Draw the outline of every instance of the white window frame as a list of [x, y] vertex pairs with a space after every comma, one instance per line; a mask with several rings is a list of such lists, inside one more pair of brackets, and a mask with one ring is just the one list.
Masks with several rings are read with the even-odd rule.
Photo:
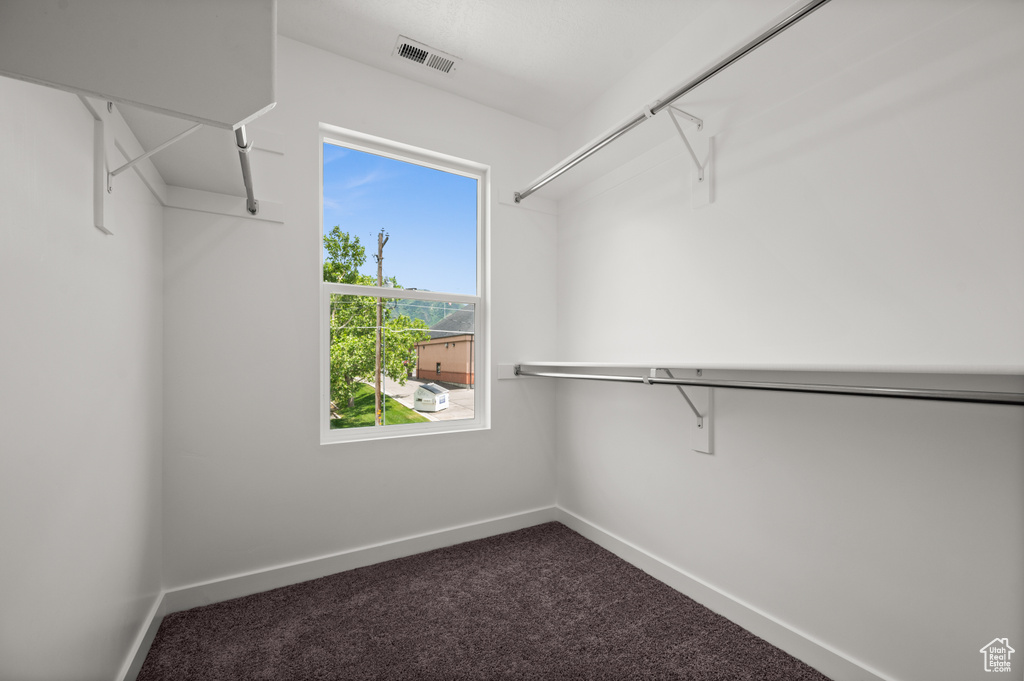
[[[490, 429], [490, 365], [488, 276], [490, 229], [490, 166], [322, 123], [319, 138], [319, 196], [320, 226], [318, 238], [320, 294], [320, 432], [322, 445]], [[476, 295], [460, 294], [323, 282], [323, 149], [325, 142], [340, 146], [477, 179]], [[330, 303], [332, 294], [375, 296], [383, 298], [468, 303], [475, 305], [474, 330], [474, 418], [470, 419], [356, 428], [330, 429]]]

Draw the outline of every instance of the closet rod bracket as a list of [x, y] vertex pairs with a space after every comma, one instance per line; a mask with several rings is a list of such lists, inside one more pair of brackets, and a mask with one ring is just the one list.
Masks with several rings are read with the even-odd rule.
[[[712, 450], [711, 433], [712, 403], [712, 396], [711, 389], [706, 387], [689, 387], [694, 393], [694, 397], [704, 405], [704, 413], [696, 406], [687, 391], [682, 385], [676, 385], [676, 387], [693, 413], [696, 419], [695, 430], [691, 431], [691, 447], [696, 451], [711, 454]], [[658, 378], [658, 371], [663, 370], [670, 380], [676, 378], [670, 369], [651, 368], [649, 377], [644, 377], [643, 382], [648, 385], [656, 385], [650, 379]], [[703, 373], [698, 369], [698, 375]]]
[[708, 148], [708, 155], [703, 163], [700, 161], [692, 145], [681, 126], [679, 121], [679, 117], [683, 117], [696, 125], [698, 131], [703, 130], [703, 121], [673, 106], [669, 106], [668, 110], [673, 123], [696, 169], [698, 182], [704, 182], [705, 178], [705, 170], [709, 162], [711, 150]]
[[[713, 202], [712, 187], [712, 168], [714, 152], [714, 138], [701, 134], [697, 135], [692, 143], [680, 123], [681, 118], [695, 126], [698, 132], [702, 132], [704, 127], [704, 121], [671, 105], [666, 107], [675, 128], [684, 145], [695, 168], [696, 174], [692, 183], [691, 206], [695, 208], [707, 205]], [[699, 157], [698, 152], [705, 158], [702, 162]], [[699, 149], [694, 148], [695, 143]]]
[[674, 106], [669, 107], [670, 112], [674, 117], [676, 116], [684, 118], [694, 124], [699, 132], [703, 130], [703, 120], [684, 111]]

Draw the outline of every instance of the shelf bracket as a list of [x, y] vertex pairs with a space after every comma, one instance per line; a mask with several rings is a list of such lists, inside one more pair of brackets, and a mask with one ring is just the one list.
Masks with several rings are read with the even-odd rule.
[[[691, 447], [696, 451], [709, 454], [713, 453], [711, 435], [713, 401], [711, 388], [706, 387], [692, 386], [686, 389], [678, 384], [676, 387], [693, 413], [696, 419], [690, 438]], [[692, 391], [695, 399], [704, 405], [704, 413], [697, 407], [687, 390]], [[658, 368], [651, 368], [650, 373], [650, 378], [657, 378]], [[675, 377], [670, 369], [662, 369], [670, 379]], [[650, 381], [645, 378], [644, 383], [651, 385]], [[698, 369], [698, 377], [702, 372]]]
[[165, 149], [180, 140], [202, 127], [202, 124], [196, 124], [154, 148], [133, 159], [111, 171], [107, 175], [107, 192], [111, 193], [113, 190], [112, 182], [114, 177], [129, 169], [138, 163]]
[[106, 102], [106, 106], [79, 94], [79, 99], [94, 118], [93, 173], [93, 208], [94, 226], [106, 235], [113, 235], [106, 207], [107, 196], [110, 191], [109, 184], [108, 159], [116, 158], [118, 151], [111, 119], [114, 115], [114, 109], [111, 102]]
[[698, 132], [702, 132], [704, 127], [703, 120], [672, 106], [667, 107], [674, 126], [683, 142], [696, 170], [696, 176], [693, 185], [692, 205], [694, 208], [709, 204], [713, 201], [711, 189], [711, 172], [713, 159], [714, 137], [698, 136], [698, 145], [707, 148], [700, 150], [704, 152], [704, 162], [700, 160], [691, 142], [684, 131], [680, 123], [680, 117], [696, 126]]
[[107, 235], [113, 234], [107, 209], [107, 196], [113, 192], [113, 178], [197, 130], [203, 124], [197, 124], [150, 150], [110, 171], [110, 160], [117, 158], [123, 150], [115, 143], [114, 120], [118, 115], [111, 101], [106, 102], [106, 106], [80, 95], [80, 100], [94, 118], [93, 210], [95, 227]]

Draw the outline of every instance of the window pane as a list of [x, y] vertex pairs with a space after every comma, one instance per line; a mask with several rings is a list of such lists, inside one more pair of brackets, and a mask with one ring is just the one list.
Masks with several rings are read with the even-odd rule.
[[[332, 294], [330, 327], [331, 429], [388, 426], [431, 421], [473, 419], [475, 411], [475, 304]], [[380, 353], [381, 395], [377, 393], [378, 348]]]
[[[328, 143], [323, 144], [323, 220], [325, 243], [325, 281], [377, 285], [378, 235], [383, 232], [388, 237], [382, 252], [383, 280], [403, 288], [477, 295], [477, 179]], [[332, 271], [327, 264], [337, 265]]]

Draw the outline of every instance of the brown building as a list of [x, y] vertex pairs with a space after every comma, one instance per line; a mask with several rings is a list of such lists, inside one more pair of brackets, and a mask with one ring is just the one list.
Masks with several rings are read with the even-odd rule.
[[474, 310], [470, 308], [453, 312], [432, 327], [429, 331], [432, 339], [416, 344], [417, 357], [416, 378], [463, 387], [473, 387], [475, 382], [475, 355]]

